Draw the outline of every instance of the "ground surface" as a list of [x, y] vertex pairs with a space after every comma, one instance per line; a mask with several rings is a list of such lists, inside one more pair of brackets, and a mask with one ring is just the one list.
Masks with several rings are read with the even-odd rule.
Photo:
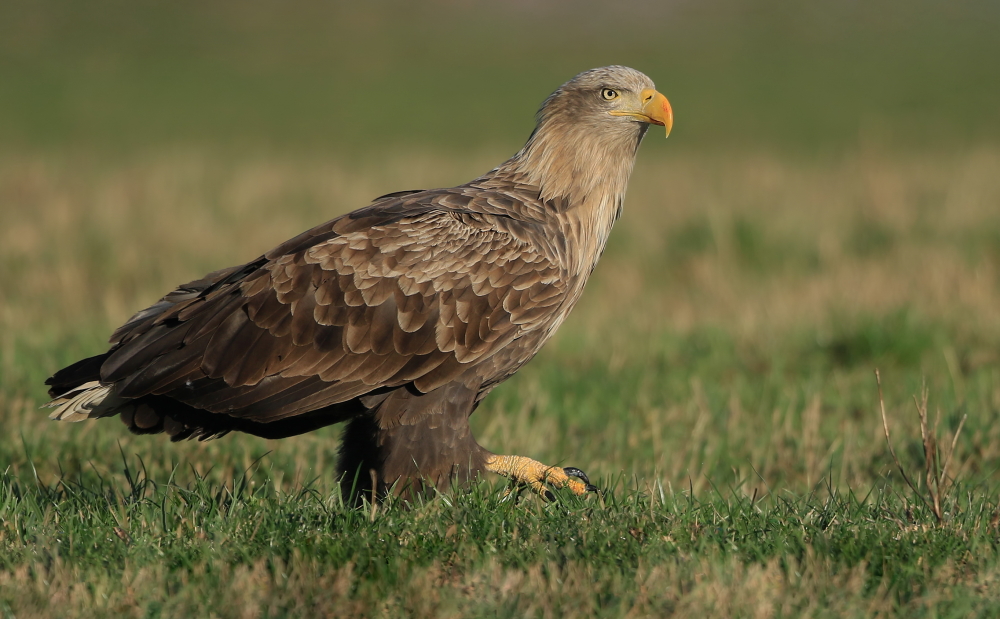
[[[275, 443], [238, 435], [211, 442], [171, 444], [160, 437], [132, 437], [115, 421], [53, 425], [39, 409], [46, 373], [76, 357], [98, 351], [111, 327], [168, 286], [219, 265], [246, 259], [307, 225], [320, 204], [358, 203], [379, 193], [382, 176], [353, 171], [336, 161], [265, 159], [223, 163], [206, 156], [151, 158], [99, 167], [72, 159], [6, 159], [0, 169], [9, 209], [0, 228], [4, 291], [0, 461], [5, 462], [0, 495], [0, 601], [14, 616], [103, 614], [131, 609], [140, 615], [173, 615], [202, 606], [221, 616], [279, 615], [316, 607], [339, 613], [530, 615], [576, 611], [602, 615], [684, 613], [844, 615], [876, 610], [957, 614], [998, 609], [994, 583], [999, 571], [995, 470], [1000, 464], [1000, 316], [1000, 216], [994, 206], [1000, 199], [1000, 152], [981, 150], [971, 154], [912, 157], [860, 154], [814, 165], [761, 155], [676, 157], [643, 152], [626, 213], [585, 297], [558, 337], [530, 366], [494, 394], [473, 418], [478, 439], [491, 449], [584, 468], [607, 492], [602, 496], [498, 503], [503, 489], [485, 485], [408, 509], [352, 510], [340, 504], [332, 477], [338, 428]], [[880, 367], [898, 454], [914, 477], [923, 462], [912, 397], [926, 381], [946, 439], [968, 413], [951, 471], [960, 478], [941, 528], [899, 479], [884, 445], [872, 369]], [[440, 161], [429, 168], [462, 178], [487, 164]], [[424, 186], [431, 172], [402, 171], [400, 186]], [[279, 219], [268, 210], [275, 202], [287, 206]]]
[[[108, 5], [111, 21], [63, 7], [11, 3], [16, 20], [0, 19], [0, 84], [0, 141], [0, 617], [175, 616], [597, 617], [727, 616], [996, 616], [1000, 611], [1000, 541], [997, 473], [1000, 461], [1000, 156], [994, 59], [996, 9], [954, 4], [947, 15], [901, 8], [892, 21], [861, 7], [813, 14], [776, 2], [759, 14], [725, 3], [631, 3], [647, 20], [588, 11], [533, 11], [527, 4], [482, 17], [444, 3], [428, 18], [399, 7], [330, 11], [317, 4], [294, 19], [272, 20], [265, 2], [245, 10], [224, 4], [145, 12]], [[667, 142], [652, 133], [644, 144], [620, 223], [580, 305], [539, 357], [489, 398], [473, 417], [475, 436], [490, 449], [584, 469], [605, 492], [584, 498], [506, 500], [499, 479], [412, 506], [344, 507], [333, 476], [339, 427], [273, 443], [245, 436], [182, 444], [128, 434], [116, 420], [58, 425], [45, 419], [43, 380], [60, 366], [103, 350], [112, 328], [177, 284], [250, 258], [312, 225], [392, 190], [455, 185], [493, 167], [517, 148], [530, 129], [530, 112], [555, 84], [579, 70], [613, 61], [646, 69], [675, 104], [677, 131]], [[968, 415], [947, 474], [958, 481], [938, 521], [902, 480], [885, 446], [873, 369], [880, 368], [896, 454], [923, 496], [923, 449], [913, 400], [926, 382], [944, 453], [963, 415]], [[605, 34], [635, 27], [617, 44]]]

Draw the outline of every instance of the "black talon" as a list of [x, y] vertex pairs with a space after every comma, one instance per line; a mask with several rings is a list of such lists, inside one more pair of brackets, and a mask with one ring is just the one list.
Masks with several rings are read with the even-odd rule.
[[564, 467], [563, 471], [566, 475], [575, 477], [581, 479], [586, 485], [585, 491], [589, 492], [597, 492], [598, 488], [590, 483], [588, 476], [581, 470], [575, 467]]
[[565, 474], [571, 476], [576, 477], [580, 479], [585, 483], [589, 485], [590, 481], [587, 475], [581, 470], [575, 467], [565, 467], [563, 470]]

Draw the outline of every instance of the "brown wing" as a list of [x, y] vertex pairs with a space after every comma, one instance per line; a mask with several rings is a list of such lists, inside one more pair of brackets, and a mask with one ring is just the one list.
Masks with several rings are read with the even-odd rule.
[[119, 397], [166, 395], [196, 408], [261, 422], [274, 421], [408, 383], [423, 393], [447, 383], [545, 322], [561, 303], [565, 283], [561, 272], [537, 241], [544, 238], [538, 225], [484, 212], [478, 206], [512, 198], [467, 188], [426, 192], [394, 198], [324, 224], [289, 241], [255, 261], [183, 286], [129, 321], [113, 337], [114, 348], [101, 368], [101, 383], [114, 383]]

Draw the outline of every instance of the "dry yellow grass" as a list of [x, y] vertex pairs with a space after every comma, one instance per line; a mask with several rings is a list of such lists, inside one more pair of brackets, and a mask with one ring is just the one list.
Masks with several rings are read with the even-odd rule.
[[[1000, 151], [985, 148], [966, 153], [917, 155], [855, 154], [831, 160], [801, 162], [765, 154], [641, 156], [631, 187], [626, 212], [575, 322], [579, 325], [601, 323], [622, 304], [641, 303], [656, 311], [631, 311], [628, 318], [648, 326], [682, 330], [713, 323], [748, 334], [813, 323], [832, 310], [882, 312], [910, 303], [932, 318], [975, 317], [975, 328], [997, 329], [997, 227], [1000, 222]], [[122, 161], [95, 161], [71, 157], [0, 157], [0, 256], [3, 332], [32, 329], [84, 313], [88, 318], [115, 324], [171, 286], [219, 266], [245, 260], [310, 225], [362, 205], [377, 195], [401, 188], [451, 185], [489, 168], [502, 154], [481, 152], [462, 161], [408, 154], [368, 164], [264, 155], [235, 157], [178, 151]], [[756, 277], [746, 277], [746, 251], [731, 231], [745, 225], [764, 261]], [[695, 248], [684, 233], [700, 235]]]

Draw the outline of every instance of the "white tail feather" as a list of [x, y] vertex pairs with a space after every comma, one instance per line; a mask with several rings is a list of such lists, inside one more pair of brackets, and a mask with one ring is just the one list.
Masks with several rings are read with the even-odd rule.
[[115, 408], [122, 403], [121, 399], [116, 397], [109, 397], [112, 393], [112, 386], [102, 385], [96, 380], [83, 384], [48, 402], [43, 407], [56, 409], [49, 415], [49, 419], [74, 422], [105, 416], [113, 413]]

